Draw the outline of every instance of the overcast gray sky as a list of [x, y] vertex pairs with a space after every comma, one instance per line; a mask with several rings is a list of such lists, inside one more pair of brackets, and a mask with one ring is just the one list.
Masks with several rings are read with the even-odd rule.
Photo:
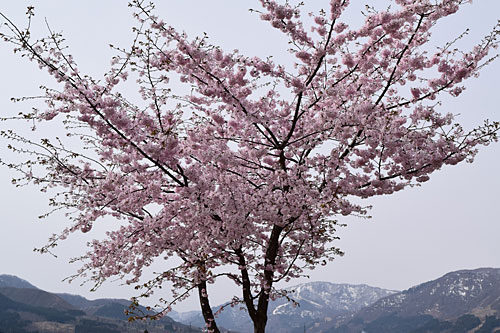
[[[500, 267], [500, 174], [500, 143], [482, 149], [474, 163], [444, 168], [431, 176], [431, 180], [421, 187], [405, 190], [394, 195], [370, 199], [365, 204], [373, 204], [370, 221], [347, 217], [348, 227], [340, 231], [341, 241], [337, 244], [346, 252], [345, 256], [311, 273], [310, 278], [294, 281], [291, 285], [301, 282], [322, 280], [339, 283], [367, 284], [390, 289], [404, 289], [454, 270], [484, 267]], [[94, 293], [89, 292], [91, 285], [68, 284], [60, 281], [75, 272], [78, 266], [67, 262], [68, 258], [83, 253], [88, 235], [73, 235], [56, 250], [57, 258], [32, 252], [33, 247], [41, 246], [52, 233], [62, 229], [66, 222], [62, 215], [39, 221], [37, 216], [47, 211], [47, 198], [32, 187], [17, 189], [10, 184], [13, 173], [3, 167], [0, 171], [1, 220], [0, 225], [0, 274], [14, 274], [48, 291], [80, 294], [90, 298], [111, 297], [129, 298], [135, 294], [133, 290], [116, 282], [107, 283]], [[46, 33], [44, 18], [48, 19], [51, 29], [63, 32], [82, 71], [98, 77], [107, 69], [113, 52], [108, 47], [109, 43], [125, 47], [129, 46], [132, 36], [130, 27], [135, 23], [125, 1], [95, 1], [18, 0], [1, 2], [0, 11], [22, 26], [27, 5], [36, 7], [34, 31], [38, 37]], [[158, 5], [158, 14], [168, 23], [195, 36], [207, 31], [212, 43], [220, 45], [226, 50], [238, 49], [245, 55], [274, 56], [275, 61], [287, 62], [286, 40], [257, 16], [248, 12], [248, 8], [259, 8], [257, 1], [213, 0], [167, 0]], [[467, 82], [467, 91], [458, 99], [445, 98], [443, 111], [462, 114], [459, 118], [467, 129], [481, 124], [483, 119], [500, 120], [500, 60], [485, 68], [480, 78]], [[39, 94], [38, 86], [42, 84], [53, 85], [48, 75], [33, 64], [13, 54], [10, 46], [0, 42], [0, 112], [2, 116], [31, 108], [30, 104], [11, 104], [9, 98]], [[471, 28], [471, 34], [459, 44], [466, 49], [486, 34], [500, 17], [500, 0], [482, 0], [466, 6], [463, 10], [436, 27], [435, 46], [451, 40], [467, 28]], [[219, 284], [212, 288], [213, 304], [224, 302], [240, 291]], [[363, 1], [355, 0], [356, 6], [349, 13], [349, 21], [359, 22]], [[177, 310], [197, 309], [197, 300], [189, 300]], [[95, 238], [113, 223], [105, 223], [90, 236]], [[0, 141], [0, 157], [8, 156], [5, 141]], [[317, 8], [329, 1], [310, 0]], [[12, 124], [0, 123], [0, 129], [10, 128]]]

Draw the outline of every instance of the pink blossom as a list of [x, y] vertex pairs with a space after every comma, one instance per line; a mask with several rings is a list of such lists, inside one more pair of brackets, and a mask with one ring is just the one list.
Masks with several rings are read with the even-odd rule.
[[[116, 228], [108, 231], [103, 239], [92, 241], [80, 272], [98, 285], [108, 278], [127, 276], [127, 284], [141, 282], [148, 297], [154, 288], [171, 283], [175, 302], [183, 300], [193, 290], [197, 290], [208, 328], [217, 332], [215, 315], [206, 303], [210, 290], [207, 285], [226, 275], [242, 289], [243, 299], [234, 299], [262, 318], [269, 300], [280, 296], [273, 283], [299, 277], [343, 253], [331, 244], [335, 244], [338, 226], [333, 221], [348, 215], [365, 215], [368, 209], [359, 205], [359, 199], [394, 193], [426, 180], [444, 165], [473, 160], [479, 146], [495, 141], [500, 125], [492, 122], [467, 133], [441, 105], [441, 95], [459, 96], [467, 79], [478, 75], [498, 43], [499, 27], [467, 54], [445, 47], [432, 52], [431, 29], [438, 21], [459, 10], [463, 0], [412, 1], [396, 0], [396, 6], [382, 13], [367, 12], [364, 25], [355, 29], [340, 21], [350, 1], [330, 0], [328, 8], [310, 20], [304, 19], [299, 8], [286, 1], [261, 0], [261, 19], [289, 40], [289, 50], [264, 50], [271, 55], [289, 51], [293, 64], [221, 49], [163, 24], [144, 1], [132, 1], [139, 24], [152, 29], [137, 30], [137, 40], [131, 51], [117, 54], [103, 79], [85, 76], [63, 47], [54, 47], [64, 42], [54, 35], [51, 43], [33, 40], [28, 46], [14, 28], [11, 40], [22, 55], [38, 64], [60, 83], [60, 91], [44, 89], [46, 107], [18, 117], [31, 122], [63, 121], [70, 145], [65, 144], [64, 138], [28, 139], [30, 133], [2, 132], [15, 151], [26, 153], [27, 162], [10, 165], [27, 181], [50, 193], [58, 193], [50, 205], [67, 209], [70, 225], [41, 249], [47, 253], [56, 242], [77, 231], [87, 232], [104, 218], [120, 220]], [[177, 258], [180, 264], [167, 260], [162, 274], [143, 285], [142, 272], [157, 260]], [[134, 83], [141, 101], [134, 105], [137, 96], [129, 91]], [[130, 73], [135, 80], [124, 83]]]

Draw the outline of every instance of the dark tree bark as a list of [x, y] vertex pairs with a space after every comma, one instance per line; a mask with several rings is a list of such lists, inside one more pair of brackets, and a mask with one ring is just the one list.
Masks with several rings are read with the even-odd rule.
[[216, 333], [221, 333], [217, 326], [215, 320], [209, 301], [207, 293], [207, 286], [206, 281], [203, 281], [198, 284], [198, 290], [199, 298], [203, 316], [209, 332]]
[[265, 257], [265, 264], [264, 277], [265, 285], [262, 287], [258, 301], [256, 313], [256, 320], [253, 320], [254, 326], [254, 333], [264, 333], [268, 318], [267, 314], [268, 310], [269, 300], [270, 293], [272, 289], [274, 274], [274, 270], [268, 268], [275, 265], [279, 246], [279, 237], [284, 228], [274, 224], [269, 240]]

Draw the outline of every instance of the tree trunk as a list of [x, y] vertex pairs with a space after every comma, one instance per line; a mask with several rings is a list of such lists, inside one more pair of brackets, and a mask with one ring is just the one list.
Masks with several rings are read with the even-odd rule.
[[265, 329], [267, 322], [267, 315], [264, 321], [260, 321], [254, 322], [254, 333], [265, 333]]
[[208, 329], [212, 333], [221, 333], [217, 326], [215, 320], [209, 301], [207, 293], [207, 286], [206, 281], [203, 281], [198, 284], [198, 291], [200, 303], [204, 320]]
[[254, 320], [254, 333], [265, 333], [265, 329], [268, 317], [267, 314], [269, 302], [269, 298], [272, 288], [274, 273], [274, 269], [268, 269], [269, 266], [274, 266], [276, 262], [276, 257], [278, 253], [279, 245], [279, 237], [284, 228], [274, 224], [274, 226], [270, 236], [265, 257], [265, 263], [264, 278], [265, 284], [262, 288], [258, 301], [256, 320]]

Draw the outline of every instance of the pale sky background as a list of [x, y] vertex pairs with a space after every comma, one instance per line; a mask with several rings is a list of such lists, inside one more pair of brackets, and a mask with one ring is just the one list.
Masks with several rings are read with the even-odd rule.
[[[484, 267], [500, 267], [500, 174], [500, 143], [482, 148], [474, 163], [444, 168], [431, 176], [431, 180], [421, 187], [408, 189], [393, 195], [369, 199], [366, 203], [374, 206], [370, 221], [353, 218], [340, 219], [349, 225], [340, 231], [341, 240], [337, 245], [346, 252], [345, 256], [312, 272], [309, 279], [296, 280], [289, 285], [310, 281], [326, 281], [338, 283], [366, 284], [384, 288], [401, 290], [437, 277], [454, 270]], [[48, 237], [66, 226], [64, 216], [56, 215], [49, 219], [38, 220], [37, 216], [47, 211], [47, 198], [34, 187], [17, 189], [9, 183], [14, 173], [3, 167], [0, 171], [0, 274], [16, 275], [47, 291], [79, 294], [91, 298], [129, 298], [135, 294], [131, 287], [121, 286], [119, 281], [106, 283], [97, 292], [89, 293], [90, 285], [70, 284], [60, 281], [75, 272], [79, 266], [67, 262], [69, 258], [83, 253], [88, 235], [73, 235], [56, 250], [57, 258], [32, 252], [32, 248], [42, 246]], [[28, 5], [35, 5], [34, 32], [38, 37], [46, 34], [44, 18], [48, 20], [52, 29], [63, 32], [82, 71], [99, 78], [108, 67], [113, 51], [109, 50], [108, 43], [128, 48], [132, 39], [131, 26], [135, 23], [126, 1], [108, 1], [2, 0], [0, 10], [22, 27], [25, 23], [24, 14]], [[193, 37], [207, 31], [212, 43], [222, 46], [226, 50], [238, 49], [245, 55], [274, 56], [276, 62], [288, 62], [286, 38], [249, 12], [248, 8], [259, 8], [258, 1], [214, 0], [163, 0], [156, 13], [169, 24], [187, 32]], [[444, 98], [443, 111], [462, 114], [459, 118], [467, 129], [481, 124], [484, 119], [500, 120], [500, 60], [484, 69], [480, 78], [467, 82], [467, 91], [458, 99]], [[42, 84], [53, 85], [53, 81], [34, 64], [13, 54], [10, 46], [0, 41], [0, 116], [11, 115], [31, 108], [30, 104], [12, 104], [9, 98], [39, 94], [38, 86]], [[455, 37], [468, 27], [472, 33], [459, 44], [466, 49], [486, 35], [500, 17], [500, 0], [478, 0], [436, 27], [434, 45], [441, 45]], [[213, 305], [230, 300], [232, 295], [241, 293], [227, 282], [217, 284], [209, 290]], [[349, 11], [347, 22], [359, 22], [363, 1], [353, 0], [356, 6]], [[177, 310], [198, 309], [197, 300], [192, 299], [179, 306]], [[0, 158], [9, 157], [6, 148], [7, 142], [0, 140]], [[94, 238], [113, 223], [106, 223], [89, 236]], [[308, 0], [317, 7], [327, 6], [327, 0]], [[12, 128], [12, 124], [0, 123], [0, 129]]]

